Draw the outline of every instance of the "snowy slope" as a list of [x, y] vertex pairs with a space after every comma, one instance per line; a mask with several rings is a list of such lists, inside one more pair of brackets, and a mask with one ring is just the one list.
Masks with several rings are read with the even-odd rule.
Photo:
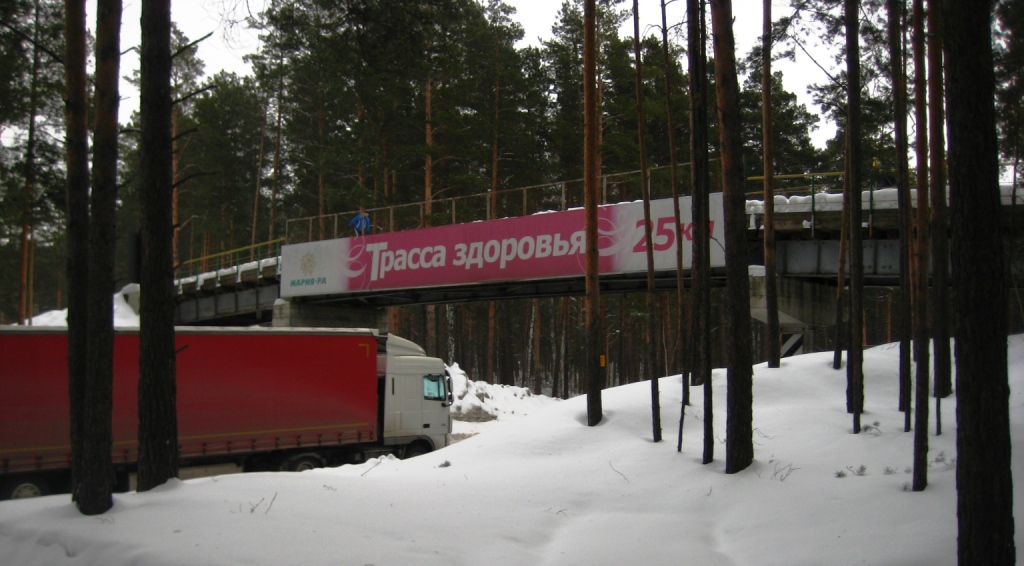
[[[15, 564], [624, 564], [956, 564], [954, 400], [943, 401], [943, 436], [930, 436], [929, 488], [920, 494], [906, 491], [912, 459], [912, 434], [902, 432], [903, 417], [896, 409], [898, 348], [888, 344], [865, 352], [866, 423], [878, 422], [877, 429], [852, 436], [845, 406], [845, 371], [832, 371], [830, 352], [787, 358], [780, 369], [755, 368], [755, 465], [736, 475], [724, 475], [725, 373], [714, 372], [716, 461], [701, 466], [703, 414], [701, 388], [693, 388], [693, 404], [687, 409], [683, 453], [675, 450], [681, 384], [678, 376], [660, 380], [666, 441], [651, 442], [649, 384], [640, 383], [604, 391], [604, 421], [587, 428], [584, 397], [552, 403], [442, 450], [407, 461], [381, 459], [360, 465], [298, 473], [260, 473], [178, 481], [149, 493], [115, 495], [115, 509], [100, 517], [79, 516], [67, 495], [0, 503], [0, 562]], [[1024, 442], [1024, 337], [1010, 339], [1013, 434], [1016, 445]], [[521, 400], [511, 396], [495, 402], [509, 415]], [[1014, 451], [1016, 484], [1023, 483], [1020, 448]]]

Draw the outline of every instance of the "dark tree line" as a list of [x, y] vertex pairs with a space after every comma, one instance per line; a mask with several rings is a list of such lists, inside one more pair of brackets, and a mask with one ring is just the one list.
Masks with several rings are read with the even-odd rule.
[[[582, 178], [581, 5], [566, 2], [549, 40], [539, 47], [516, 47], [522, 33], [507, 5], [459, 0], [432, 3], [430, 11], [418, 4], [365, 1], [329, 6], [310, 1], [276, 2], [254, 23], [266, 33], [262, 50], [252, 56], [254, 76], [243, 77], [222, 73], [204, 78], [202, 62], [187, 52], [174, 59], [173, 98], [199, 92], [176, 106], [173, 118], [175, 195], [173, 203], [177, 263], [283, 236], [286, 219], [427, 200], [454, 196]], [[624, 14], [615, 2], [598, 3], [597, 99], [599, 104], [600, 169], [603, 174], [639, 169], [635, 82], [631, 39], [618, 36]], [[32, 218], [36, 276], [28, 278], [35, 312], [66, 306], [64, 207], [59, 114], [52, 135], [52, 159], [37, 159], [36, 196], [53, 204], [31, 207], [35, 214], [50, 210], [49, 217]], [[668, 82], [661, 42], [652, 34], [641, 40], [642, 90], [647, 106], [644, 133], [651, 168], [670, 165], [666, 100], [675, 116], [687, 116], [690, 96], [679, 45], [669, 44]], [[0, 320], [17, 320], [24, 182], [24, 147], [4, 147], [12, 165], [0, 202], [11, 204], [0, 228], [16, 238], [2, 239]], [[777, 149], [780, 172], [813, 171], [822, 164], [808, 137], [814, 119], [775, 78]], [[138, 118], [120, 139], [117, 285], [127, 281], [130, 234], [139, 230]], [[751, 79], [740, 92], [744, 129], [760, 122], [759, 84]], [[678, 118], [673, 125], [677, 160], [688, 162], [690, 121]], [[743, 132], [746, 174], [757, 174], [760, 138]], [[28, 93], [11, 94], [23, 112], [4, 126], [24, 131]], [[17, 43], [22, 78], [30, 71], [31, 56], [22, 37]], [[616, 198], [641, 198], [641, 185], [637, 182], [612, 195]], [[30, 9], [11, 21], [23, 34], [31, 29]], [[60, 89], [40, 97], [60, 112]], [[330, 232], [332, 227], [314, 220], [312, 238]], [[198, 38], [173, 35], [174, 50]], [[439, 223], [451, 214], [443, 206], [432, 211]], [[388, 228], [386, 214], [373, 218], [378, 228]], [[718, 139], [713, 111], [709, 140]], [[690, 192], [684, 168], [680, 192]], [[40, 141], [36, 155], [48, 155]]]

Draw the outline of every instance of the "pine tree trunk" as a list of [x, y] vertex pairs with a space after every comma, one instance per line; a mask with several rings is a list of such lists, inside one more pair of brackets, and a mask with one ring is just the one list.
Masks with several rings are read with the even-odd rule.
[[485, 382], [490, 383], [497, 383], [495, 374], [496, 364], [496, 343], [497, 335], [496, 318], [496, 308], [495, 301], [488, 301], [488, 311], [487, 326], [488, 330], [487, 337], [486, 364], [486, 371]]
[[772, 113], [772, 82], [771, 69], [772, 31], [771, 0], [763, 1], [762, 68], [763, 177], [763, 197], [765, 285], [766, 307], [767, 311], [766, 346], [768, 350], [768, 368], [779, 368], [781, 351], [776, 270], [774, 218], [774, 163]]
[[112, 506], [113, 468], [111, 459], [112, 435], [113, 343], [114, 338], [111, 300], [114, 290], [114, 253], [116, 240], [115, 219], [117, 189], [119, 80], [121, 0], [97, 0], [95, 114], [89, 244], [90, 273], [88, 307], [89, 332], [88, 339], [86, 400], [84, 420], [82, 475], [79, 479], [78, 508], [85, 515], [102, 514]]
[[713, 401], [711, 382], [710, 335], [710, 257], [709, 210], [710, 170], [708, 152], [708, 139], [706, 49], [706, 24], [703, 0], [687, 0], [688, 40], [688, 51], [690, 86], [690, 125], [692, 208], [693, 236], [692, 271], [692, 324], [690, 333], [693, 344], [693, 384], [704, 386], [704, 427], [703, 464], [711, 463], [714, 458]]
[[586, 361], [588, 426], [595, 426], [603, 419], [602, 392], [606, 381], [604, 325], [598, 277], [598, 248], [597, 209], [599, 201], [598, 132], [598, 110], [596, 100], [596, 53], [597, 49], [595, 0], [584, 0], [584, 177], [586, 256], [585, 268], [586, 304]]
[[542, 394], [543, 378], [543, 367], [541, 355], [541, 343], [542, 325], [541, 320], [542, 312], [540, 299], [532, 299], [533, 323], [531, 340], [532, 364], [533, 390], [534, 394], [538, 395]]
[[861, 416], [864, 404], [863, 373], [863, 281], [864, 275], [863, 260], [862, 227], [861, 165], [862, 159], [861, 96], [859, 22], [860, 0], [845, 0], [844, 17], [846, 24], [847, 79], [848, 83], [847, 123], [848, 127], [849, 161], [848, 169], [849, 181], [847, 187], [850, 193], [849, 237], [850, 259], [850, 329], [848, 349], [848, 371], [852, 388], [853, 432], [858, 434], [861, 429]]
[[30, 321], [31, 304], [30, 300], [29, 253], [31, 242], [33, 205], [35, 198], [35, 154], [36, 132], [36, 114], [39, 110], [38, 89], [40, 66], [39, 40], [40, 30], [40, 1], [35, 0], [33, 12], [34, 12], [32, 59], [30, 86], [29, 119], [25, 157], [24, 203], [22, 209], [22, 225], [20, 247], [19, 308], [19, 324], [23, 325]]
[[923, 491], [927, 485], [928, 426], [930, 365], [930, 337], [928, 315], [928, 237], [929, 217], [927, 116], [926, 97], [924, 9], [922, 0], [913, 0], [913, 42], [915, 73], [915, 111], [917, 127], [916, 149], [917, 157], [917, 194], [914, 287], [914, 349], [916, 385], [915, 389], [914, 456], [913, 491]]
[[1008, 565], [1015, 562], [1011, 448], [1006, 336], [1007, 283], [1001, 232], [992, 229], [992, 221], [1003, 213], [999, 202], [998, 157], [994, 103], [995, 84], [991, 43], [992, 1], [973, 2], [943, 1], [948, 97], [951, 232], [951, 257], [954, 276], [954, 315], [958, 323], [955, 346], [957, 413], [957, 484], [958, 560], [960, 564]]
[[689, 362], [686, 358], [686, 347], [687, 339], [686, 326], [682, 321], [686, 320], [684, 267], [683, 262], [682, 219], [680, 207], [680, 193], [678, 184], [674, 118], [672, 106], [671, 61], [669, 50], [667, 17], [665, 0], [660, 0], [662, 27], [662, 45], [667, 133], [669, 152], [671, 190], [673, 198], [673, 209], [675, 225], [676, 277], [676, 310], [677, 330], [674, 335], [675, 345], [675, 357], [676, 362], [669, 372], [678, 369], [682, 376], [683, 390], [688, 389], [688, 378]]
[[[253, 212], [250, 244], [253, 248], [250, 253], [250, 261], [256, 261], [255, 248], [257, 241], [257, 229], [259, 213], [259, 203], [261, 190], [262, 174], [264, 166], [265, 142], [267, 125], [266, 118], [268, 108], [265, 106], [263, 110], [260, 132], [260, 137], [259, 154], [257, 159], [256, 176], [253, 204]], [[359, 177], [360, 189], [362, 184], [361, 166], [359, 167]], [[174, 264], [177, 265], [177, 259], [175, 258]]]
[[569, 385], [570, 379], [569, 352], [569, 330], [575, 327], [570, 324], [569, 297], [563, 297], [560, 304], [562, 327], [560, 346], [561, 358], [560, 375], [561, 381], [560, 398], [565, 399], [570, 396], [570, 389]]
[[[928, 48], [929, 136], [931, 223], [929, 235], [931, 239], [932, 282], [932, 295], [930, 299], [932, 331], [934, 342], [935, 372], [935, 396], [939, 399], [947, 397], [952, 393], [948, 275], [948, 217], [946, 201], [946, 184], [944, 150], [945, 145], [944, 132], [942, 53], [942, 22], [937, 0], [929, 0], [927, 18], [928, 32]], [[937, 421], [937, 434], [941, 434], [941, 421]], [[940, 402], [936, 400], [937, 411]]]
[[67, 276], [68, 286], [68, 353], [72, 481], [71, 486], [72, 498], [78, 501], [80, 480], [83, 474], [85, 396], [87, 379], [88, 326], [87, 322], [88, 282], [89, 167], [86, 76], [86, 23], [85, 0], [65, 0], [65, 107], [66, 129], [65, 159], [67, 168], [68, 244]]
[[733, 17], [731, 0], [711, 0], [718, 116], [719, 120], [725, 227], [726, 279], [726, 335], [730, 337], [727, 365], [727, 408], [726, 473], [736, 473], [748, 467], [753, 462], [752, 364], [749, 285], [746, 246], [746, 224], [738, 79], [736, 75], [735, 49], [732, 25]]
[[140, 57], [140, 106], [141, 134], [139, 147], [142, 218], [141, 310], [139, 376], [139, 446], [138, 491], [147, 491], [177, 476], [178, 468], [174, 316], [175, 296], [173, 285], [174, 261], [173, 237], [174, 225], [170, 212], [173, 195], [173, 158], [170, 36], [171, 32], [170, 0], [151, 0], [142, 5], [142, 41]]
[[500, 68], [497, 63], [499, 54], [499, 44], [496, 40], [495, 45], [495, 82], [493, 104], [493, 117], [492, 132], [491, 155], [491, 173], [490, 194], [488, 210], [488, 219], [494, 219], [498, 217], [497, 204], [499, 149], [500, 100], [501, 85], [500, 80]]
[[325, 154], [327, 144], [325, 124], [323, 93], [318, 91], [317, 96], [316, 122], [318, 135], [317, 160], [317, 187], [318, 203], [319, 229], [319, 239], [323, 240], [328, 238], [326, 231], [326, 187]]
[[890, 58], [890, 73], [893, 85], [895, 122], [894, 133], [896, 153], [896, 172], [900, 233], [900, 282], [897, 304], [897, 324], [900, 346], [899, 380], [900, 390], [898, 409], [905, 413], [904, 432], [910, 432], [911, 346], [910, 270], [909, 261], [911, 236], [908, 155], [906, 80], [904, 69], [903, 41], [902, 32], [905, 7], [903, 0], [887, 0], [888, 20], [888, 38]]
[[644, 107], [642, 59], [640, 45], [639, 0], [633, 0], [635, 87], [638, 127], [638, 144], [644, 217], [644, 239], [646, 247], [647, 271], [647, 289], [645, 294], [647, 318], [644, 369], [644, 378], [651, 383], [652, 434], [654, 442], [660, 442], [662, 437], [660, 410], [659, 380], [656, 374], [657, 322], [657, 310], [655, 293], [652, 230], [653, 222], [651, 217], [650, 202], [651, 201], [645, 139], [646, 135], [646, 125]]
[[[844, 158], [844, 172], [843, 206], [840, 222], [840, 250], [837, 271], [836, 303], [833, 369], [838, 370], [842, 368], [842, 354], [849, 332], [845, 322], [847, 275], [846, 270], [848, 253], [849, 231], [849, 215], [851, 210], [849, 184], [850, 180], [849, 133], [848, 128], [846, 134], [846, 146]], [[848, 412], [852, 412], [851, 386], [848, 382], [846, 403]]]
[[433, 164], [433, 138], [434, 130], [432, 122], [433, 77], [428, 77], [425, 87], [425, 143], [426, 151], [425, 155], [424, 192], [424, 227], [430, 225], [430, 217], [432, 213], [432, 205], [431, 207], [433, 192], [432, 190]]
[[171, 219], [173, 228], [172, 237], [172, 259], [174, 267], [179, 265], [179, 235], [181, 227], [179, 212], [179, 198], [178, 183], [180, 179], [179, 168], [181, 153], [177, 138], [180, 109], [176, 104], [171, 108], [171, 124], [172, 162], [171, 166], [172, 170], [171, 197]]
[[[276, 208], [280, 174], [281, 162], [281, 154], [282, 146], [281, 142], [283, 126], [282, 116], [283, 72], [279, 78], [278, 89], [276, 100], [276, 127], [273, 163], [272, 183], [269, 207], [268, 230], [268, 242], [275, 239]], [[285, 238], [289, 235], [285, 233]]]
[[424, 345], [426, 348], [429, 356], [436, 357], [439, 355], [438, 324], [437, 326], [437, 305], [432, 304], [425, 306], [425, 336]]

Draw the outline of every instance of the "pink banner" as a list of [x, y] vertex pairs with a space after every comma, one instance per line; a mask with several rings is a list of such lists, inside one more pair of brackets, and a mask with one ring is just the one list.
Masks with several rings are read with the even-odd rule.
[[[577, 277], [584, 275], [585, 257], [584, 209], [561, 212], [542, 213], [529, 216], [284, 246], [282, 253], [281, 297], [291, 297], [392, 289], [445, 286], [492, 282]], [[600, 270], [602, 274], [626, 273], [646, 270], [647, 265], [642, 202], [632, 202], [599, 207], [599, 238]], [[676, 231], [672, 199], [651, 202], [652, 236], [656, 270], [675, 269], [677, 242], [683, 240], [684, 268], [690, 265], [693, 229], [689, 196], [680, 199], [682, 221]], [[724, 265], [722, 209], [720, 193], [712, 194], [711, 210], [712, 266]]]

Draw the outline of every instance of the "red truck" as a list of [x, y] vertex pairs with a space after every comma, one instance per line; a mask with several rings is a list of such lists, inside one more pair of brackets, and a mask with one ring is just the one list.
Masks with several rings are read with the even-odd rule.
[[[378, 337], [374, 331], [362, 329], [233, 328], [182, 328], [176, 329], [178, 430], [180, 466], [234, 463], [246, 471], [269, 470], [295, 471], [354, 462], [389, 453], [408, 458], [448, 445], [450, 429], [451, 383], [442, 360], [428, 357], [420, 346], [396, 336]], [[70, 478], [70, 442], [66, 330], [58, 328], [0, 327], [0, 499], [27, 497], [69, 491]], [[137, 411], [139, 332], [118, 330], [114, 338], [113, 457], [119, 488], [128, 489], [128, 476], [136, 470], [138, 422]]]

